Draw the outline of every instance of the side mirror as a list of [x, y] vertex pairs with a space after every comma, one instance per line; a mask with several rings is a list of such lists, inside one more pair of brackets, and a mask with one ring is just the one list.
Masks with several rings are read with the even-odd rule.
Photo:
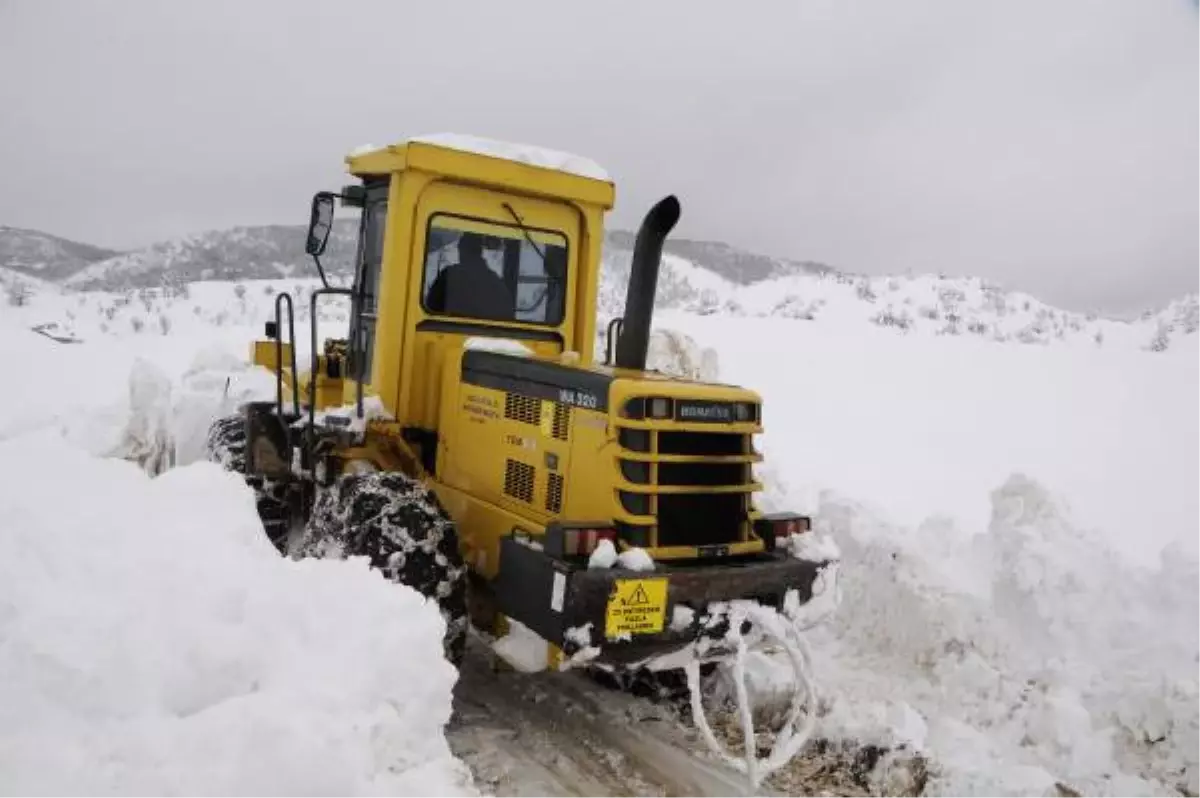
[[366, 190], [362, 184], [344, 185], [341, 194], [342, 207], [361, 208], [365, 207]]
[[313, 196], [309, 226], [306, 243], [306, 253], [312, 256], [318, 256], [324, 253], [332, 227], [334, 211], [334, 195], [328, 192], [319, 192]]

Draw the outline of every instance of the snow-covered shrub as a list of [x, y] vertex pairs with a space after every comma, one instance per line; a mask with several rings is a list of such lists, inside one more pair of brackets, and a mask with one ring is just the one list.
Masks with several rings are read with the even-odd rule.
[[27, 305], [32, 295], [32, 291], [27, 284], [22, 281], [16, 280], [7, 288], [8, 302], [11, 306], [20, 307]]
[[887, 327], [893, 327], [902, 330], [907, 330], [912, 327], [913, 321], [911, 317], [903, 310], [896, 312], [890, 306], [871, 317], [871, 321], [877, 325]]

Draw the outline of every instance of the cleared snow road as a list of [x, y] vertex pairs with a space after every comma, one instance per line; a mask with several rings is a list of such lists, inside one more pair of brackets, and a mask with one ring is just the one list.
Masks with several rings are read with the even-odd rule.
[[754, 795], [743, 776], [701, 757], [702, 745], [670, 708], [595, 684], [579, 674], [552, 672], [529, 674], [494, 669], [486, 644], [474, 636], [455, 691], [454, 714], [446, 734], [453, 752], [471, 767], [480, 790], [503, 795]]

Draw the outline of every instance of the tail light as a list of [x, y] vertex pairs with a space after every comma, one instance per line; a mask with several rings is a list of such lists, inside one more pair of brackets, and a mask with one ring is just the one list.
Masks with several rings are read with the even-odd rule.
[[796, 517], [776, 520], [773, 524], [774, 532], [776, 537], [787, 537], [811, 530], [811, 521], [808, 517], [798, 516]]
[[546, 529], [544, 549], [547, 554], [553, 557], [587, 557], [593, 552], [602, 540], [608, 540], [615, 544], [617, 539], [616, 530], [611, 525], [591, 524], [574, 524], [552, 523]]
[[811, 530], [811, 521], [809, 517], [791, 513], [782, 513], [763, 516], [755, 524], [755, 531], [764, 542], [769, 550], [773, 550], [778, 543], [784, 541], [794, 535], [806, 533]]

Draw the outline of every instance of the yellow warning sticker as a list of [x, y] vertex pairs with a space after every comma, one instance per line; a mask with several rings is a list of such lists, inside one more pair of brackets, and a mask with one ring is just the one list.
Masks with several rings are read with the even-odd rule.
[[540, 403], [540, 429], [544, 437], [551, 437], [553, 434], [553, 426], [555, 411], [555, 403], [543, 399]]
[[653, 634], [663, 631], [667, 604], [668, 579], [663, 578], [651, 579], [638, 579], [616, 580], [606, 608], [606, 637], [612, 639], [624, 634]]

